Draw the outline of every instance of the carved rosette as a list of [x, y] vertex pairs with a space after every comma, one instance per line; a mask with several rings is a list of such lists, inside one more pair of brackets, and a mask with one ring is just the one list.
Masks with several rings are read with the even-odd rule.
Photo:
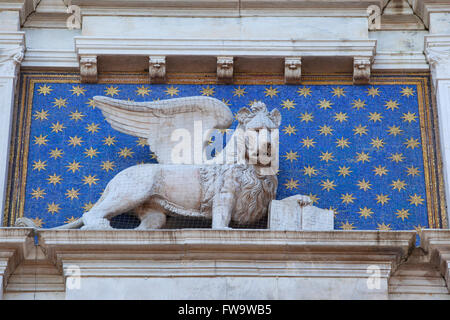
[[434, 88], [436, 88], [437, 83], [435, 82], [439, 79], [450, 79], [450, 47], [430, 47], [425, 50], [427, 59], [430, 65], [430, 69]]
[[166, 80], [166, 57], [164, 56], [150, 56], [149, 59], [149, 73], [150, 83], [164, 83]]
[[97, 81], [97, 56], [93, 55], [95, 56], [81, 56], [80, 59], [80, 72], [81, 82], [86, 83], [96, 83]]
[[285, 83], [288, 84], [299, 84], [301, 81], [301, 57], [286, 57], [285, 60]]
[[353, 82], [355, 84], [365, 84], [369, 83], [370, 79], [371, 71], [371, 67], [372, 61], [370, 57], [354, 57], [354, 61]]
[[221, 57], [217, 57], [217, 81], [220, 83], [232, 83], [233, 79], [233, 57], [225, 56], [219, 56]]
[[19, 67], [24, 57], [24, 46], [19, 46], [14, 48], [8, 49], [4, 49], [0, 50], [0, 76], [16, 77], [19, 71]]

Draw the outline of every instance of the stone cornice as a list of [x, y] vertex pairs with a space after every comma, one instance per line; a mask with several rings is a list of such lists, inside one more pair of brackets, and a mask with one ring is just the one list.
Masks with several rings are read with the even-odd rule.
[[429, 27], [430, 19], [430, 13], [446, 13], [450, 12], [450, 4], [448, 0], [408, 0], [412, 6], [415, 13], [421, 18], [424, 23], [426, 27]]
[[[33, 230], [26, 228], [0, 228], [0, 276], [7, 280], [9, 276], [15, 269], [18, 265], [27, 255], [34, 246], [33, 236]], [[5, 286], [7, 281], [4, 281], [3, 285]]]
[[[387, 4], [388, 0], [292, 0], [278, 0], [274, 1], [260, 0], [196, 0], [192, 1], [174, 0], [139, 0], [127, 1], [109, 0], [105, 1], [93, 0], [72, 0], [72, 5], [77, 5], [81, 7], [82, 11], [82, 15], [124, 15], [147, 16], [253, 16], [257, 15], [284, 16], [354, 16], [364, 17], [367, 16], [366, 8], [370, 5], [376, 5], [382, 8]], [[64, 0], [67, 5], [70, 1]]]
[[430, 35], [425, 37], [425, 54], [430, 65], [431, 72], [434, 85], [436, 88], [436, 81], [441, 80], [450, 80], [450, 35]]
[[[263, 270], [268, 274], [302, 275], [319, 276], [340, 274], [345, 276], [346, 272], [356, 273], [361, 277], [367, 277], [366, 266], [374, 263], [382, 266], [383, 276], [387, 277], [408, 254], [414, 246], [415, 233], [410, 231], [399, 231], [391, 232], [369, 231], [287, 232], [264, 230], [229, 230], [223, 231], [204, 229], [183, 229], [179, 230], [136, 231], [129, 230], [105, 231], [57, 230], [38, 230], [39, 243], [46, 254], [53, 262], [64, 269], [68, 266], [75, 264], [81, 267], [83, 275], [143, 276], [167, 274], [181, 276], [189, 274], [206, 275], [210, 274], [218, 275], [218, 265], [222, 264], [221, 271], [225, 274], [238, 265], [242, 267], [241, 273], [257, 275]], [[183, 260], [187, 267], [179, 270], [171, 270], [173, 263], [178, 264]], [[332, 270], [335, 263], [345, 263], [349, 268]], [[227, 266], [226, 260], [234, 263]]]
[[138, 55], [142, 56], [159, 55], [166, 56], [175, 55], [224, 56], [276, 56], [280, 57], [293, 56], [309, 57], [314, 56], [348, 57], [361, 56], [373, 58], [376, 47], [376, 40], [354, 40], [348, 39], [344, 41], [334, 40], [298, 40], [294, 41], [288, 40], [272, 40], [232, 39], [228, 40], [218, 39], [163, 39], [141, 38], [97, 37], [84, 36], [75, 38], [75, 49], [78, 55]]
[[439, 268], [443, 277], [445, 278], [448, 288], [450, 288], [450, 230], [446, 229], [432, 229], [428, 230], [423, 230], [421, 234], [421, 245], [424, 249], [429, 255], [431, 259], [432, 263], [436, 264]]
[[0, 11], [18, 11], [19, 13], [20, 21], [22, 25], [24, 23], [26, 18], [36, 9], [36, 7], [40, 1], [41, 0], [0, 0]]

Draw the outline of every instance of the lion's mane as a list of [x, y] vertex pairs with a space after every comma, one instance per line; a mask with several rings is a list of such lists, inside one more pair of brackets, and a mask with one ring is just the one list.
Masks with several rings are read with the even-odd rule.
[[224, 186], [225, 182], [229, 179], [234, 183], [236, 199], [232, 214], [232, 220], [241, 224], [250, 223], [258, 220], [267, 214], [268, 207], [271, 200], [275, 198], [277, 186], [277, 179], [275, 175], [262, 175], [258, 173], [254, 166], [243, 164], [233, 164], [229, 165], [206, 166], [201, 168], [200, 172], [202, 191], [202, 200], [200, 212], [211, 217], [214, 197], [220, 193]]

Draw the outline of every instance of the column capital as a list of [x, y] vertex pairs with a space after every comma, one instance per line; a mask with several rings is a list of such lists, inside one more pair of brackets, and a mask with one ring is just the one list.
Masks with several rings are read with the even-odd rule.
[[20, 66], [24, 56], [24, 50], [25, 50], [24, 46], [16, 46], [18, 47], [7, 49], [0, 49], [0, 77], [11, 77], [15, 78], [19, 69], [18, 66]]
[[425, 37], [425, 49], [424, 51], [431, 70], [433, 84], [436, 88], [437, 81], [442, 80], [450, 80], [450, 35], [431, 35]]

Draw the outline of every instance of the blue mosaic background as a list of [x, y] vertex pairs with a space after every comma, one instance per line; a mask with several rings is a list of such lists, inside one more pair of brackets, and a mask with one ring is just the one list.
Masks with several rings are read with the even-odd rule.
[[326, 85], [289, 86], [279, 85], [200, 85], [80, 84], [43, 82], [35, 84], [32, 105], [32, 117], [29, 148], [24, 216], [32, 218], [39, 225], [46, 228], [73, 221], [97, 201], [108, 181], [121, 170], [138, 163], [156, 162], [145, 143], [139, 139], [116, 131], [104, 120], [100, 110], [93, 105], [91, 98], [96, 95], [104, 95], [120, 99], [142, 101], [199, 95], [212, 96], [225, 102], [234, 113], [244, 106], [249, 106], [254, 100], [262, 100], [270, 109], [278, 108], [283, 116], [280, 131], [280, 163], [278, 199], [300, 193], [310, 195], [317, 207], [334, 209], [335, 213], [335, 229], [388, 230], [401, 230], [428, 227], [427, 208], [417, 92], [417, 87], [410, 85], [380, 85], [372, 86]]

